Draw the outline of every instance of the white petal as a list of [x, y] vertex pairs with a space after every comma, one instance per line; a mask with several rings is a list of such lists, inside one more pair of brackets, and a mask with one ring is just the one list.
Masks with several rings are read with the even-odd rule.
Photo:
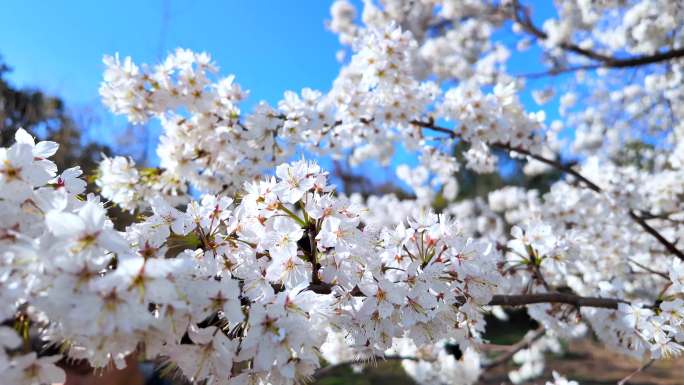
[[81, 208], [78, 215], [82, 218], [85, 225], [88, 230], [99, 230], [103, 228], [105, 220], [105, 211], [99, 204], [89, 201]]
[[15, 140], [17, 143], [21, 143], [31, 145], [31, 146], [35, 145], [35, 141], [33, 137], [26, 130], [22, 128], [20, 128], [16, 131], [15, 136]]
[[124, 253], [128, 250], [129, 246], [126, 240], [114, 230], [106, 230], [101, 232], [98, 238], [99, 243], [108, 250], [119, 254]]
[[81, 218], [75, 214], [62, 212], [51, 211], [46, 216], [46, 222], [48, 227], [52, 233], [59, 237], [69, 237], [77, 235], [83, 232], [85, 228], [85, 224]]
[[40, 141], [35, 147], [33, 151], [33, 155], [37, 157], [46, 158], [50, 157], [56, 153], [59, 147], [58, 143], [50, 141]]

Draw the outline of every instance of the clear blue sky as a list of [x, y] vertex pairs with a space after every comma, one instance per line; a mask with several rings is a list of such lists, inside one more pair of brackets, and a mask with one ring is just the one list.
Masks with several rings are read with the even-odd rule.
[[324, 29], [324, 22], [329, 16], [329, 2], [318, 0], [281, 1], [249, 0], [204, 1], [174, 0], [62, 1], [14, 0], [4, 2], [0, 16], [0, 53], [15, 70], [10, 79], [19, 86], [36, 86], [61, 96], [69, 103], [89, 103], [98, 101], [97, 89], [102, 75], [102, 55], [118, 52], [123, 56], [131, 55], [137, 62], [153, 63], [177, 47], [210, 52], [220, 67], [222, 74], [233, 73], [244, 87], [251, 90], [254, 98], [275, 102], [286, 89], [299, 89], [304, 86], [327, 89], [337, 73], [338, 66], [334, 56], [338, 46], [336, 37]]
[[[14, 70], [8, 78], [17, 86], [38, 88], [64, 99], [69, 108], [94, 110], [100, 119], [90, 130], [91, 138], [106, 141], [125, 124], [125, 118], [115, 118], [102, 107], [97, 93], [103, 70], [102, 55], [119, 52], [123, 56], [132, 56], [136, 62], [154, 63], [177, 47], [209, 52], [219, 66], [222, 75], [235, 74], [238, 82], [252, 93], [244, 109], [248, 111], [260, 100], [276, 103], [285, 90], [299, 90], [304, 87], [328, 90], [339, 69], [334, 53], [340, 48], [336, 36], [325, 29], [324, 23], [329, 17], [330, 0], [210, 0], [196, 1], [186, 0], [50, 1], [28, 0], [6, 0], [0, 13], [0, 55]], [[524, 57], [536, 59], [534, 64], [516, 59], [509, 66], [511, 73], [539, 71], [538, 54], [529, 54]], [[547, 5], [535, 11], [536, 17], [547, 17], [553, 8]], [[553, 118], [556, 104], [546, 105], [547, 116]], [[539, 109], [528, 96], [523, 98], [531, 110]], [[398, 162], [413, 161], [402, 154]], [[503, 36], [504, 40], [513, 41], [513, 36]]]

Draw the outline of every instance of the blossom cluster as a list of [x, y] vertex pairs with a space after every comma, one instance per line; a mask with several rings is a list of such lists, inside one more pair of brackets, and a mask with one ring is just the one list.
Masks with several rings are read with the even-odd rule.
[[[346, 343], [359, 355], [372, 357], [392, 347], [395, 338], [409, 337], [417, 343], [431, 343], [448, 338], [465, 348], [479, 342], [485, 324], [479, 307], [488, 303], [501, 278], [495, 267], [500, 256], [486, 243], [474, 241], [455, 232], [449, 221], [423, 210], [393, 228], [360, 226], [359, 206], [336, 196], [325, 175], [316, 164], [303, 161], [278, 166], [274, 177], [246, 183], [238, 203], [225, 196], [205, 195], [180, 212], [160, 196], [151, 199], [151, 215], [121, 232], [114, 229], [101, 202], [94, 196], [79, 200], [85, 184], [61, 181], [48, 160], [33, 155], [48, 144], [19, 142], [2, 152], [7, 155], [3, 184], [17, 190], [16, 221], [3, 230], [3, 287], [13, 287], [2, 292], [4, 302], [14, 304], [1, 316], [11, 317], [18, 313], [41, 326], [43, 339], [62, 346], [68, 357], [88, 360], [92, 366], [123, 365], [125, 357], [141, 348], [144, 358], [165, 357], [190, 379], [226, 383], [249, 381], [292, 383], [311, 376], [320, 365], [319, 356], [328, 329], [343, 332]], [[21, 383], [55, 381], [63, 375], [54, 366], [55, 358], [37, 358], [31, 353], [18, 358], [6, 356], [2, 365]], [[17, 336], [10, 333], [5, 346], [15, 348]]]
[[[476, 354], [484, 327], [482, 307], [488, 305], [494, 294], [527, 287], [543, 292], [545, 285], [569, 285], [580, 294], [590, 293], [588, 282], [571, 281], [589, 278], [574, 271], [586, 261], [573, 254], [572, 237], [558, 237], [545, 223], [513, 228], [505, 257], [484, 240], [473, 240], [454, 222], [455, 214], [435, 215], [425, 206], [406, 207], [408, 220], [398, 219], [397, 223], [367, 223], [363, 203], [336, 196], [320, 166], [303, 160], [278, 166], [274, 177], [246, 183], [237, 203], [226, 196], [205, 195], [181, 212], [160, 196], [151, 199], [151, 215], [121, 232], [114, 230], [103, 205], [94, 195], [79, 201], [85, 185], [74, 169], [59, 175], [47, 157], [56, 149], [55, 143], [36, 142], [24, 131], [18, 131], [16, 144], [4, 149], [3, 185], [15, 192], [2, 200], [8, 208], [14, 207], [16, 222], [5, 226], [3, 244], [4, 287], [3, 300], [13, 304], [2, 317], [21, 316], [42, 326], [43, 339], [62, 345], [69, 357], [88, 360], [94, 367], [124, 363], [124, 358], [141, 347], [145, 358], [164, 357], [191, 379], [235, 383], [243, 381], [294, 382], [314, 374], [322, 351], [333, 358], [339, 349], [329, 350], [328, 344], [344, 342], [353, 355], [369, 357], [394, 352], [415, 352], [431, 345], [435, 350], [417, 361], [407, 360], [404, 366], [420, 380], [444, 382], [461, 372], [477, 378], [480, 357]], [[647, 347], [653, 357], [676, 355], [683, 349], [677, 342], [682, 332], [681, 298], [660, 302], [658, 314], [641, 306], [620, 304], [618, 311], [582, 309], [594, 330], [608, 342], [640, 354]], [[63, 374], [53, 365], [57, 358], [31, 354], [5, 356], [3, 365], [18, 383], [57, 381]], [[586, 332], [567, 317], [568, 309], [536, 304], [528, 311], [548, 329], [564, 335]], [[684, 290], [684, 270], [677, 261], [671, 269], [672, 293]], [[462, 364], [444, 352], [447, 344], [459, 345], [467, 356]], [[3, 346], [14, 350], [19, 336], [6, 329]], [[601, 280], [596, 286], [603, 291], [620, 290]], [[516, 266], [537, 266], [545, 279], [535, 276], [532, 270]], [[616, 317], [619, 322], [603, 322]]]
[[[158, 66], [138, 65], [130, 59], [107, 55], [100, 93], [106, 107], [137, 125], [156, 118], [162, 126], [158, 167], [142, 167], [126, 156], [104, 157], [94, 179], [100, 195], [85, 193], [87, 184], [78, 165], [60, 172], [51, 160], [59, 144], [35, 139], [23, 129], [16, 132], [14, 144], [0, 149], [0, 298], [0, 320], [16, 328], [0, 326], [0, 371], [15, 385], [64, 382], [58, 356], [40, 356], [26, 347], [29, 328], [70, 359], [85, 360], [95, 368], [125, 365], [129, 356], [160, 360], [192, 381], [213, 384], [295, 384], [316, 376], [322, 366], [350, 363], [360, 368], [377, 357], [395, 357], [419, 384], [472, 384], [497, 359], [486, 352], [485, 315], [507, 318], [502, 306], [522, 305], [542, 329], [527, 336], [529, 343], [509, 356], [519, 366], [508, 373], [512, 383], [528, 381], [544, 372], [544, 351], [559, 351], [561, 342], [593, 334], [612, 350], [640, 358], [665, 359], [684, 352], [684, 124], [684, 72], [680, 59], [658, 62], [681, 47], [682, 9], [666, 1], [556, 1], [558, 17], [536, 26], [521, 2], [366, 0], [360, 16], [350, 1], [334, 1], [328, 26], [350, 50], [329, 90], [287, 91], [274, 106], [260, 101], [250, 114], [240, 109], [248, 94], [231, 76], [221, 77], [209, 55], [179, 48]], [[327, 155], [356, 166], [370, 159], [389, 165], [398, 146], [414, 154], [417, 164], [396, 166], [396, 176], [414, 193], [403, 200], [394, 195], [346, 196], [329, 184], [332, 177], [315, 162], [292, 160], [295, 153]], [[496, 29], [510, 27], [522, 36], [515, 49], [522, 52], [536, 43], [553, 74], [577, 71], [570, 88], [531, 89], [532, 99], [542, 106], [558, 98], [560, 120], [545, 124], [545, 112], [526, 112], [521, 96], [529, 85], [505, 72], [509, 50], [497, 37]], [[457, 175], [464, 167], [481, 175], [499, 171], [502, 150], [530, 177], [553, 170], [564, 173], [538, 189], [510, 185], [471, 199], [460, 199]], [[111, 204], [136, 214], [135, 223], [117, 230], [107, 214]], [[635, 69], [627, 82], [620, 66], [643, 61], [654, 67]], [[577, 384], [554, 372], [552, 384]], [[576, 128], [572, 139], [562, 134], [566, 127]]]
[[155, 199], [161, 197], [173, 205], [187, 203], [187, 185], [168, 170], [161, 170], [156, 168], [138, 169], [133, 159], [120, 156], [111, 158], [106, 157], [100, 162], [96, 180], [96, 184], [100, 189], [101, 196], [125, 210], [134, 211], [149, 208], [149, 203]]
[[198, 189], [211, 192], [226, 191], [235, 192], [243, 182], [270, 165], [282, 154], [274, 140], [274, 134], [278, 126], [277, 113], [268, 106], [262, 105], [245, 121], [241, 121], [239, 104], [247, 95], [234, 80], [234, 75], [216, 80], [211, 76], [217, 71], [208, 54], [179, 49], [161, 64], [153, 68], [147, 66], [139, 67], [128, 57], [122, 62], [118, 56], [107, 56], [104, 60], [107, 67], [100, 91], [103, 101], [114, 113], [126, 115], [132, 124], [146, 123], [151, 116], [160, 120], [163, 132], [157, 151], [163, 169], [168, 179], [189, 182]]

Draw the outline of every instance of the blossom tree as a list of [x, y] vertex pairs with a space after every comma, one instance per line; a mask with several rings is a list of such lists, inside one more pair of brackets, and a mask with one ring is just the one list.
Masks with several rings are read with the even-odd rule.
[[[0, 372], [13, 384], [41, 384], [62, 381], [64, 374], [54, 364], [61, 356], [39, 357], [21, 346], [30, 325], [67, 357], [87, 360], [93, 367], [122, 366], [130, 354], [158, 360], [193, 381], [214, 384], [289, 384], [305, 382], [336, 366], [386, 358], [400, 360], [409, 375], [422, 384], [472, 384], [486, 368], [513, 359], [522, 365], [508, 376], [519, 383], [542, 373], [544, 351], [560, 349], [558, 342], [593, 334], [610, 349], [649, 361], [678, 356], [684, 349], [684, 71], [684, 10], [678, 2], [665, 0], [555, 1], [557, 17], [538, 23], [530, 6], [515, 0], [365, 0], [361, 13], [347, 0], [334, 1], [328, 28], [339, 36], [341, 68], [329, 91], [287, 91], [275, 107], [261, 101], [249, 114], [239, 108], [248, 95], [232, 76], [222, 77], [208, 54], [178, 49], [157, 66], [136, 65], [130, 57], [108, 56], [100, 92], [105, 106], [137, 125], [157, 119], [164, 128], [157, 148], [159, 168], [138, 168], [129, 157], [107, 157], [101, 162], [96, 180], [101, 195], [84, 194], [86, 184], [78, 165], [60, 172], [50, 159], [59, 144], [37, 140], [20, 128], [13, 144], [0, 150], [0, 318], [16, 328], [0, 327]], [[418, 167], [398, 166], [397, 174], [413, 191], [414, 199], [401, 200], [395, 196], [346, 196], [331, 186], [328, 173], [312, 160], [322, 156], [348, 160], [353, 166], [370, 159], [387, 165], [399, 145], [416, 154]], [[501, 150], [523, 165], [528, 175], [554, 170], [564, 175], [545, 192], [514, 185], [490, 193], [487, 198], [458, 199], [457, 174], [466, 169], [482, 174], [497, 172]], [[502, 355], [490, 355], [483, 335], [486, 314], [502, 315], [502, 308], [522, 307], [542, 326]], [[559, 99], [558, 119], [547, 125], [544, 110], [527, 112], [518, 95], [529, 91], [540, 105]], [[543, 73], [511, 74], [505, 68], [510, 55], [526, 55], [529, 62], [538, 62], [541, 54]], [[106, 210], [113, 204], [136, 214], [138, 221], [121, 232], [114, 229]], [[535, 88], [529, 77], [557, 76], [554, 87]], [[497, 31], [511, 29], [517, 38], [513, 48]], [[451, 203], [436, 213], [432, 204], [439, 195]], [[554, 372], [554, 384], [574, 384]], [[293, 154], [301, 149], [312, 159], [297, 159]], [[451, 353], [456, 345], [463, 353], [460, 359]]]

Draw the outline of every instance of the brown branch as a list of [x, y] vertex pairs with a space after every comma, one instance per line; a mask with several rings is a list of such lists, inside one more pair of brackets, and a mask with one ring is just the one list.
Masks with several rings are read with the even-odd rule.
[[655, 270], [648, 267], [630, 258], [629, 261], [630, 262], [634, 264], [638, 267], [644, 270], [649, 273], [654, 274], [669, 281], [670, 279], [668, 275], [664, 272]]
[[[592, 307], [612, 309], [617, 309], [619, 303], [625, 303], [629, 304], [629, 302], [621, 299], [594, 297], [584, 297], [573, 294], [565, 293], [552, 292], [550, 293], [524, 294], [516, 295], [494, 295], [492, 299], [487, 305], [512, 307], [544, 303], [560, 303], [572, 305], [579, 307]], [[307, 289], [319, 294], [330, 294], [334, 285], [328, 283], [322, 282], [317, 284], [310, 284]], [[351, 296], [362, 297], [366, 296], [356, 286], [350, 293]], [[456, 302], [462, 304], [466, 302], [466, 297], [462, 296], [457, 296]]]
[[616, 384], [619, 385], [624, 385], [629, 381], [635, 376], [645, 370], [652, 365], [655, 361], [655, 359], [651, 359], [646, 363], [642, 366], [637, 369], [621, 380]]
[[549, 303], [560, 303], [572, 305], [579, 307], [592, 307], [613, 309], [617, 309], [619, 303], [624, 303], [628, 304], [630, 302], [620, 299], [596, 297], [584, 297], [573, 294], [553, 292], [551, 293], [525, 294], [517, 295], [494, 295], [488, 305], [511, 306], [511, 307], [528, 305], [532, 304]]
[[629, 216], [638, 224], [648, 233], [655, 238], [671, 253], [675, 255], [682, 260], [684, 260], [684, 253], [676, 247], [675, 243], [669, 241], [661, 234], [657, 230], [647, 223], [645, 219], [639, 216], [632, 210], [629, 211]]
[[[646, 65], [679, 58], [684, 57], [684, 48], [674, 49], [649, 55], [643, 55], [625, 58], [619, 58], [599, 53], [598, 52], [583, 48], [573, 43], [567, 42], [559, 43], [560, 48], [588, 58], [600, 62], [599, 66], [588, 65], [584, 69], [594, 69], [599, 67], [618, 68], [625, 68]], [[529, 9], [521, 5], [518, 0], [513, 0], [513, 17], [515, 22], [522, 26], [524, 30], [541, 40], [546, 40], [548, 37], [547, 33], [535, 25], [531, 19]], [[579, 69], [583, 67], [576, 67]]]

